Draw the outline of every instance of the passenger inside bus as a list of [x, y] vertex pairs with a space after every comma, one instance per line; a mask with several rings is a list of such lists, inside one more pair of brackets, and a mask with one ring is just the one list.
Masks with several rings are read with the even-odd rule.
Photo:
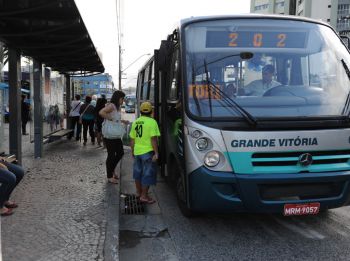
[[262, 79], [256, 80], [255, 80], [250, 83], [244, 88], [245, 94], [245, 95], [258, 96], [263, 96], [264, 93], [268, 90], [274, 87], [281, 85], [282, 84], [278, 82], [273, 80], [273, 77], [275, 70], [274, 66], [270, 64], [263, 66], [262, 73]]
[[226, 85], [223, 91], [229, 98], [233, 98], [237, 96], [237, 90], [236, 86], [232, 83], [230, 83]]

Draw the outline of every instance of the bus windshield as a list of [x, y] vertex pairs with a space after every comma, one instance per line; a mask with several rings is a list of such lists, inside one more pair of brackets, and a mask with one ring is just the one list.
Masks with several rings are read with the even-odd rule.
[[[232, 19], [198, 22], [187, 25], [184, 30], [186, 44], [185, 53], [185, 58], [187, 89], [186, 100], [190, 114], [203, 118], [242, 119], [242, 114], [232, 109], [232, 100], [251, 115], [256, 118], [299, 117], [333, 117], [350, 114], [345, 110], [347, 97], [350, 92], [350, 83], [347, 71], [350, 66], [350, 57], [346, 48], [331, 28], [322, 24], [293, 20], [255, 19]], [[246, 59], [241, 54], [249, 52], [253, 55]]]

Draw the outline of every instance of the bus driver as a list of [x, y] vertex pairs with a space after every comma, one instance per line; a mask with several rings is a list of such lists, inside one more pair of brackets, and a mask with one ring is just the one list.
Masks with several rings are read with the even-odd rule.
[[244, 90], [246, 95], [259, 96], [263, 96], [264, 93], [268, 90], [274, 87], [281, 85], [279, 82], [273, 80], [272, 77], [274, 73], [274, 66], [270, 64], [263, 66], [262, 73], [262, 79], [253, 81], [246, 86]]

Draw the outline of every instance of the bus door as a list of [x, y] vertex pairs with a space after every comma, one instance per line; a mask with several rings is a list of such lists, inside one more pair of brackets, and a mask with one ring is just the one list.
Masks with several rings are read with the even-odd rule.
[[[180, 81], [180, 72], [179, 49], [174, 47], [173, 51], [169, 57], [171, 60], [167, 68], [167, 73], [162, 76], [167, 78], [165, 83], [162, 87], [165, 92], [163, 93], [162, 98], [164, 102], [162, 102], [163, 108], [162, 112], [165, 115], [162, 115], [163, 137], [163, 145], [167, 167], [167, 174], [171, 183], [177, 182], [176, 181], [178, 173], [184, 170], [183, 145], [182, 122], [182, 107]], [[177, 170], [176, 168], [181, 168]]]

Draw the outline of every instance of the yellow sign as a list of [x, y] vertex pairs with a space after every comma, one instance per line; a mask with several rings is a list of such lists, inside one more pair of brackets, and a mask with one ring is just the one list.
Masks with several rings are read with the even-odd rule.
[[222, 96], [221, 95], [220, 91], [222, 91], [220, 85], [216, 85], [218, 91], [214, 90], [217, 89], [214, 87], [209, 88], [209, 92], [208, 90], [208, 85], [199, 84], [195, 85], [191, 84], [188, 89], [189, 91], [189, 97], [193, 98], [195, 95], [197, 99], [207, 99], [209, 98], [209, 94], [210, 92], [211, 98], [212, 99], [221, 99]]

